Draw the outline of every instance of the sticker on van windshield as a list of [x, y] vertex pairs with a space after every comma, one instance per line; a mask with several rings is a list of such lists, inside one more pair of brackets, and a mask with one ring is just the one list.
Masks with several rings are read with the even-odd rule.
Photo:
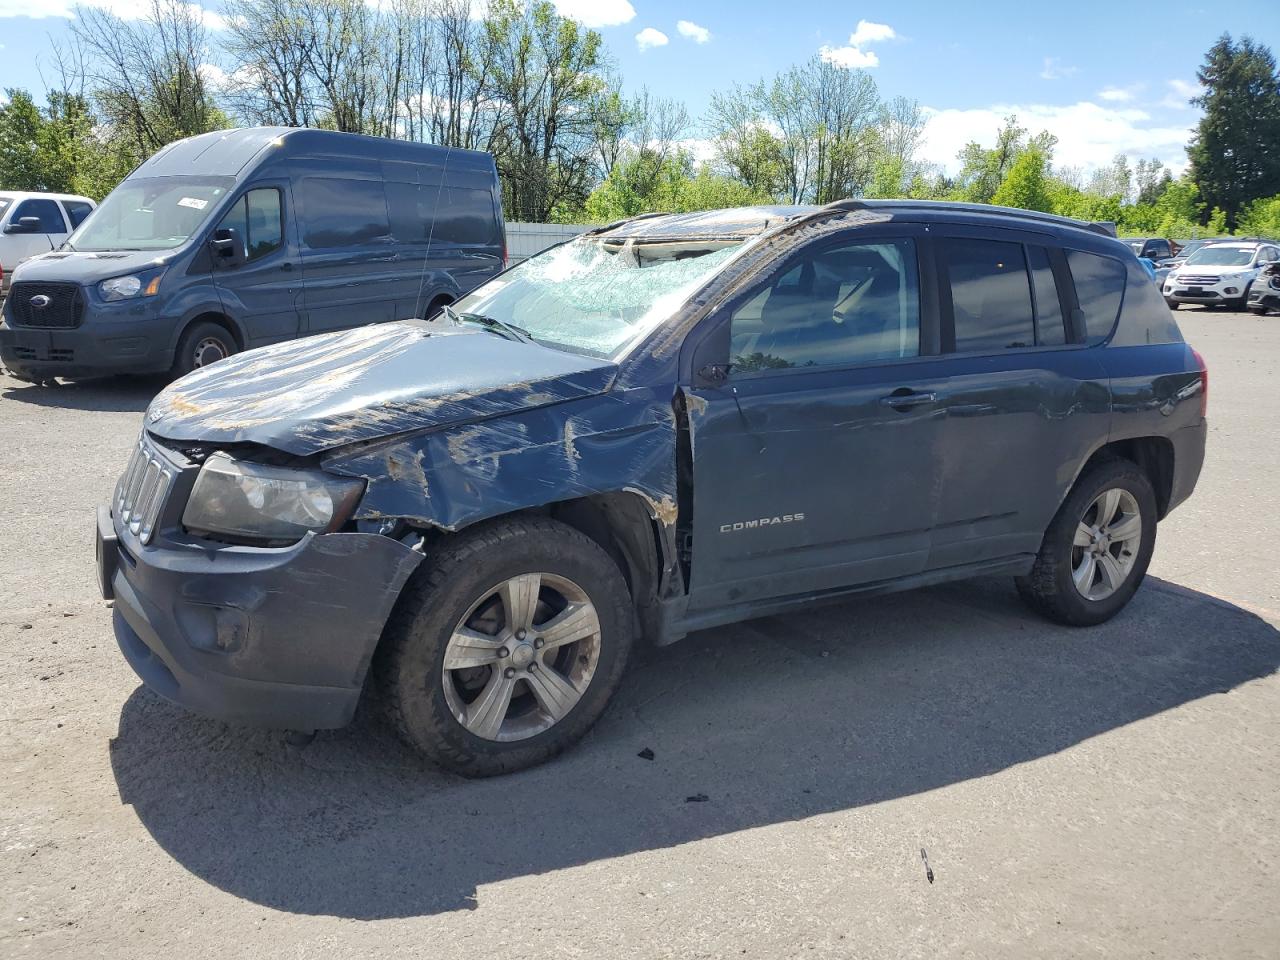
[[198, 210], [203, 210], [208, 204], [208, 200], [187, 197], [183, 197], [178, 201], [178, 205], [191, 208]]

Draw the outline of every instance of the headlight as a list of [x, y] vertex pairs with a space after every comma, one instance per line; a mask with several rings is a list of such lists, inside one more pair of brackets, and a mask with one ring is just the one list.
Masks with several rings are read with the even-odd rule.
[[156, 295], [165, 271], [158, 269], [132, 275], [108, 279], [99, 283], [98, 290], [103, 299], [107, 301], [115, 301], [134, 298], [139, 296], [148, 297]]
[[348, 519], [364, 489], [364, 481], [341, 478], [316, 470], [301, 470], [237, 460], [220, 451], [210, 456], [201, 469], [184, 512], [183, 523], [189, 531], [224, 535], [232, 538], [276, 544], [295, 543], [309, 532], [325, 532], [337, 529]]

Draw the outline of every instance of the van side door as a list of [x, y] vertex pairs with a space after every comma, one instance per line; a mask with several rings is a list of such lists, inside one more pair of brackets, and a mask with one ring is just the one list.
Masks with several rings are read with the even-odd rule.
[[300, 161], [301, 175], [293, 183], [301, 245], [301, 260], [304, 279], [305, 330], [312, 333], [342, 329], [395, 319], [400, 272], [399, 249], [393, 237], [380, 165], [375, 161], [362, 162], [345, 160], [338, 162]]
[[235, 239], [236, 249], [217, 252], [212, 258], [214, 283], [224, 310], [245, 332], [249, 348], [296, 337], [302, 332], [299, 311], [303, 279], [290, 201], [290, 186], [287, 180], [256, 182], [237, 197], [213, 232], [214, 242]]
[[[933, 570], [1036, 553], [1049, 523], [1083, 463], [1108, 432], [1110, 420], [1109, 381], [1091, 341], [1110, 333], [1084, 329], [1067, 259], [1052, 235], [980, 227], [938, 226], [936, 237], [943, 353], [939, 370], [948, 380], [939, 445], [938, 512], [928, 565]], [[1120, 305], [1118, 296], [1109, 307], [1113, 324]]]
[[[684, 388], [693, 463], [690, 610], [706, 610], [775, 597], [812, 593], [918, 573], [926, 563], [934, 519], [939, 408], [946, 385], [929, 353], [936, 352], [936, 300], [927, 259], [919, 256], [930, 241], [917, 227], [897, 226], [843, 233], [803, 248], [707, 320], [710, 329], [695, 350], [694, 383]], [[714, 378], [717, 364], [728, 368], [720, 383]]]

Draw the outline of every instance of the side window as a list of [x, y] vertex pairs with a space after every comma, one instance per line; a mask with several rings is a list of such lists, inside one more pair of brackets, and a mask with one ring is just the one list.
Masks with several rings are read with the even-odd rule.
[[400, 241], [432, 241], [444, 244], [479, 245], [497, 243], [496, 217], [491, 196], [487, 191], [446, 186], [409, 184], [392, 181], [385, 183], [393, 236]]
[[305, 217], [304, 239], [308, 247], [315, 249], [351, 246], [391, 240], [386, 200], [382, 182], [371, 180], [349, 180], [314, 177], [302, 178], [300, 187]]
[[959, 238], [947, 238], [940, 243], [942, 258], [950, 284], [954, 321], [955, 352], [994, 352], [1004, 349], [1032, 346], [1035, 342], [1032, 302], [1026, 261], [1021, 243]]
[[1171, 248], [1167, 240], [1161, 240], [1156, 243], [1154, 254], [1157, 259], [1166, 259], [1172, 256]]
[[59, 234], [68, 232], [57, 202], [51, 199], [32, 199], [23, 200], [12, 215], [10, 223], [16, 223], [24, 217], [34, 217], [39, 219], [40, 225], [37, 232]]
[[1106, 340], [1115, 324], [1125, 289], [1125, 267], [1119, 260], [1076, 250], [1067, 250], [1066, 254], [1078, 301], [1084, 316], [1087, 342], [1093, 344]]
[[247, 255], [249, 260], [255, 260], [273, 252], [281, 247], [283, 240], [281, 194], [275, 187], [250, 190], [245, 197], [248, 230], [246, 238]]
[[83, 201], [69, 200], [63, 202], [65, 209], [70, 220], [71, 230], [77, 228], [88, 216], [94, 209], [92, 205]]
[[243, 247], [242, 251], [247, 261], [258, 259], [280, 248], [282, 244], [282, 224], [280, 192], [277, 188], [260, 188], [249, 191], [237, 201], [220, 222], [219, 229], [234, 228], [240, 237]]
[[1039, 246], [1028, 246], [1026, 249], [1035, 303], [1035, 341], [1037, 345], [1062, 345], [1066, 343], [1065, 327], [1059, 294], [1047, 250]]
[[915, 244], [909, 239], [852, 244], [808, 253], [736, 309], [730, 319], [731, 375], [764, 370], [863, 363], [917, 356], [919, 352], [919, 288]]

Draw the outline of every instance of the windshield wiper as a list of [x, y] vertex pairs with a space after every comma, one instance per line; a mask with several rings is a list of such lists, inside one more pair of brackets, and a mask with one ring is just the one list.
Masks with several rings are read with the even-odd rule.
[[468, 312], [459, 313], [449, 305], [444, 305], [441, 312], [457, 326], [467, 321], [473, 322], [488, 330], [516, 341], [531, 344], [536, 343], [529, 332], [520, 327], [495, 318], [480, 314]]

